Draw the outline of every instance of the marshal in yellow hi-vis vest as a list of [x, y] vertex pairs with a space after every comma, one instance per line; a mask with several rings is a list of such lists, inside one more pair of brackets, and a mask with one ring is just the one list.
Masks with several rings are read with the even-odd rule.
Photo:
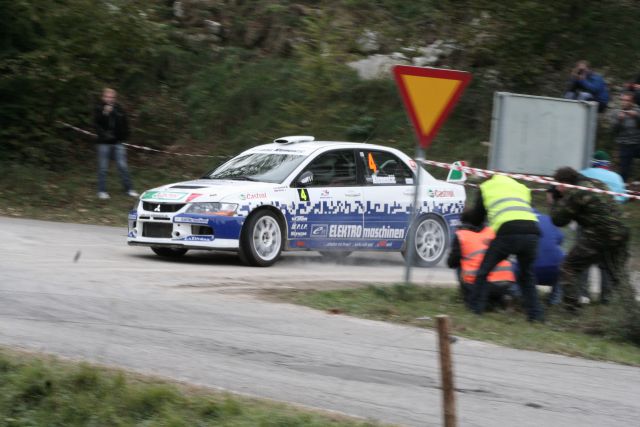
[[531, 206], [531, 191], [524, 185], [509, 177], [501, 175], [494, 175], [492, 178], [480, 185], [483, 203], [486, 210], [490, 227], [497, 233], [501, 226], [507, 222], [517, 220], [529, 220], [538, 222]]

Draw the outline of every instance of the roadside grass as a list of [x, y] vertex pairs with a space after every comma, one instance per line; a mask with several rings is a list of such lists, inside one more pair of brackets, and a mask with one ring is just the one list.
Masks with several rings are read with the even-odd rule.
[[587, 307], [582, 315], [578, 317], [567, 314], [560, 307], [546, 308], [547, 321], [544, 325], [527, 323], [524, 314], [518, 311], [505, 311], [491, 312], [479, 317], [466, 310], [456, 289], [431, 288], [419, 286], [398, 284], [391, 286], [370, 286], [366, 288], [328, 291], [299, 290], [293, 291], [277, 291], [274, 295], [277, 299], [334, 313], [340, 313], [370, 319], [386, 321], [433, 329], [436, 315], [445, 314], [450, 316], [454, 335], [493, 343], [510, 347], [621, 363], [640, 367], [640, 347], [619, 340], [605, 333], [600, 320], [607, 315], [609, 307], [596, 304]]
[[[87, 158], [89, 147], [82, 154], [86, 161], [72, 166], [69, 170], [53, 171], [42, 169], [27, 165], [9, 164], [0, 164], [0, 215], [45, 220], [101, 225], [126, 226], [128, 213], [137, 199], [126, 196], [123, 192], [119, 176], [112, 163], [107, 180], [108, 191], [111, 196], [110, 200], [100, 200], [96, 197], [97, 189], [96, 171], [93, 158]], [[133, 155], [129, 165], [134, 187], [140, 193], [145, 190], [172, 182], [196, 179], [222, 162], [218, 159], [170, 158], [166, 156], [137, 154]]]
[[314, 427], [329, 426], [344, 427], [351, 426], [370, 427], [382, 425], [371, 422], [354, 420], [343, 416], [298, 408], [289, 405], [237, 396], [231, 394], [196, 388], [112, 369], [95, 367], [88, 364], [64, 361], [48, 356], [39, 356], [0, 348], [0, 425], [8, 427], [21, 426], [104, 426], [115, 427], [124, 426], [184, 427], [199, 426], [276, 427], [287, 426]]

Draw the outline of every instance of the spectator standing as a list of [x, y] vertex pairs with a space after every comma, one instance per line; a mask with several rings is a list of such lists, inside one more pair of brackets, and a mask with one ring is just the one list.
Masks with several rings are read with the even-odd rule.
[[634, 81], [633, 83], [627, 83], [626, 86], [627, 90], [628, 90], [632, 93], [634, 97], [634, 101], [636, 105], [640, 105], [640, 75], [638, 75]]
[[[629, 229], [621, 220], [621, 213], [618, 205], [610, 195], [571, 188], [560, 185], [548, 193], [548, 201], [551, 205], [551, 218], [556, 226], [565, 226], [574, 219], [581, 229], [574, 246], [565, 258], [561, 268], [560, 284], [565, 294], [564, 299], [568, 310], [575, 310], [581, 306], [580, 298], [580, 284], [582, 272], [593, 264], [599, 263], [611, 279], [612, 288], [620, 288], [625, 277], [628, 252]], [[570, 167], [562, 167], [555, 172], [554, 178], [557, 182], [593, 188], [604, 188], [604, 184], [588, 179]]]
[[640, 109], [635, 105], [633, 93], [629, 92], [623, 92], [620, 97], [620, 108], [612, 111], [610, 118], [615, 141], [619, 151], [620, 169], [620, 174], [624, 182], [629, 182], [632, 177], [632, 170], [633, 160], [640, 157]]
[[126, 148], [121, 144], [129, 138], [129, 128], [126, 113], [120, 104], [116, 102], [117, 94], [115, 90], [110, 88], [104, 88], [102, 94], [101, 101], [96, 107], [94, 114], [94, 124], [97, 135], [98, 181], [98, 191], [97, 195], [99, 199], [109, 199], [110, 195], [106, 190], [106, 180], [110, 159], [114, 158], [118, 170], [121, 177], [124, 190], [128, 196], [135, 197], [139, 195], [132, 187], [127, 165]]
[[495, 239], [491, 242], [477, 273], [474, 285], [474, 293], [472, 299], [472, 309], [477, 314], [483, 314], [488, 296], [487, 276], [495, 267], [500, 262], [512, 254], [516, 255], [520, 269], [518, 280], [523, 298], [523, 303], [529, 321], [544, 321], [543, 311], [539, 302], [534, 282], [533, 265], [535, 261], [540, 231], [538, 227], [537, 219], [531, 207], [531, 192], [527, 187], [507, 176], [496, 174], [480, 185], [480, 191], [470, 214], [470, 221], [475, 225], [480, 226], [487, 217], [489, 225], [496, 234]]
[[609, 99], [608, 89], [603, 77], [590, 69], [588, 61], [584, 60], [580, 60], [576, 64], [571, 74], [569, 83], [565, 94], [565, 98], [570, 99], [588, 101], [594, 101], [598, 103], [598, 112], [605, 112]]
[[[464, 210], [461, 216], [462, 225], [456, 231], [447, 262], [449, 267], [457, 269], [461, 293], [466, 306], [471, 310], [472, 306], [473, 285], [476, 279], [476, 274], [489, 246], [495, 235], [491, 228], [482, 226], [475, 226], [471, 224], [469, 210]], [[487, 275], [488, 299], [488, 309], [495, 307], [506, 307], [509, 301], [513, 296], [511, 292], [515, 283], [515, 277], [511, 263], [507, 260], [503, 260]]]

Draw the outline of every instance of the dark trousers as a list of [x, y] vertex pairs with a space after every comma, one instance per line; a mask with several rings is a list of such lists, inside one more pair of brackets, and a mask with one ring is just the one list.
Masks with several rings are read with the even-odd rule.
[[632, 172], [633, 160], [636, 158], [640, 158], [640, 144], [619, 144], [619, 152], [620, 170], [620, 174], [623, 179], [625, 183], [632, 179]]
[[[507, 307], [507, 303], [505, 297], [512, 297], [514, 296], [512, 291], [515, 284], [514, 282], [506, 282], [487, 282], [488, 294], [487, 311], [490, 311], [494, 309], [503, 309]], [[465, 305], [470, 309], [472, 309], [472, 301], [474, 285], [471, 283], [460, 282], [460, 288]]]
[[122, 184], [125, 192], [132, 190], [132, 185], [128, 170], [127, 164], [126, 147], [119, 143], [117, 144], [97, 144], [98, 170], [98, 192], [106, 192], [106, 179], [109, 167], [109, 163], [112, 158], [114, 159], [122, 180]]
[[543, 320], [543, 310], [539, 302], [533, 274], [533, 264], [536, 258], [539, 236], [535, 234], [512, 234], [502, 235], [498, 234], [491, 243], [479, 268], [476, 278], [472, 306], [472, 310], [477, 314], [482, 314], [485, 310], [488, 298], [487, 276], [499, 262], [505, 259], [512, 254], [516, 255], [519, 266], [518, 281], [522, 293], [523, 305], [527, 314], [528, 320]]
[[566, 256], [562, 265], [560, 282], [564, 289], [566, 302], [573, 305], [577, 304], [581, 290], [582, 272], [589, 268], [592, 264], [597, 264], [610, 282], [609, 289], [603, 290], [605, 299], [608, 299], [608, 290], [619, 290], [623, 283], [626, 283], [626, 263], [628, 256], [628, 238], [613, 246], [605, 245], [599, 242], [579, 237], [575, 245]]

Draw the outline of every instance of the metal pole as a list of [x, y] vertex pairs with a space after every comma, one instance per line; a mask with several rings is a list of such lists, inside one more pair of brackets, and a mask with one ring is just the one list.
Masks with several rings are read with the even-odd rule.
[[417, 169], [416, 178], [414, 185], [414, 194], [411, 212], [407, 229], [409, 235], [407, 241], [407, 256], [405, 259], [406, 266], [405, 267], [404, 283], [409, 284], [411, 279], [411, 269], [414, 263], [415, 255], [415, 232], [412, 228], [417, 215], [418, 209], [417, 205], [419, 200], [419, 187], [421, 179], [421, 173], [422, 167], [419, 160], [425, 160], [425, 154], [423, 149], [419, 145], [416, 150]]
[[449, 325], [449, 317], [445, 315], [436, 315], [439, 341], [441, 375], [443, 398], [443, 405], [444, 427], [454, 427], [457, 425], [456, 414], [452, 364], [450, 348]]

